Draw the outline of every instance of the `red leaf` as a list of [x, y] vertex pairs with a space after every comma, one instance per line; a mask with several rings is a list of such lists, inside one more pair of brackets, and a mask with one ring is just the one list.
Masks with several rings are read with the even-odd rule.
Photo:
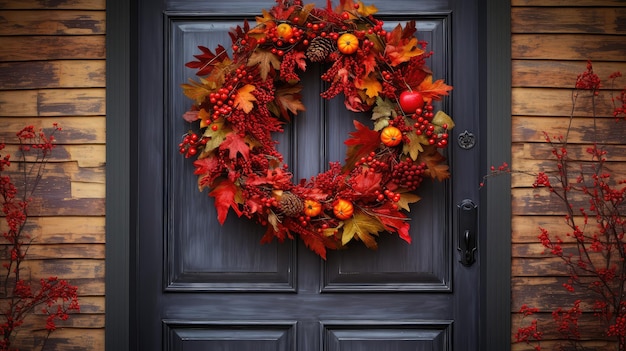
[[380, 144], [380, 136], [378, 131], [371, 130], [361, 123], [355, 120], [354, 124], [357, 130], [354, 132], [350, 132], [350, 138], [343, 142], [348, 146], [346, 162], [345, 168], [352, 168], [357, 161], [362, 157], [366, 157], [371, 152], [376, 150]]
[[351, 181], [352, 189], [358, 194], [373, 196], [376, 190], [380, 190], [381, 186], [382, 174], [377, 172], [369, 172], [367, 168], [362, 168], [362, 172], [357, 175], [353, 177]]
[[237, 203], [235, 201], [235, 196], [237, 192], [238, 188], [232, 181], [228, 180], [222, 180], [208, 195], [215, 198], [215, 205], [218, 215], [218, 219], [219, 223], [223, 225], [226, 219], [228, 212], [229, 208], [233, 208], [239, 217], [242, 214], [238, 207]]
[[229, 159], [236, 159], [237, 153], [241, 154], [244, 158], [244, 159], [248, 160], [249, 156], [250, 146], [246, 143], [244, 138], [243, 138], [238, 134], [233, 132], [233, 133], [228, 134], [220, 146], [220, 151], [225, 149], [229, 150]]
[[185, 64], [186, 67], [191, 68], [198, 68], [196, 75], [201, 76], [207, 75], [213, 70], [214, 66], [220, 63], [225, 59], [228, 58], [225, 48], [220, 45], [215, 49], [215, 54], [209, 49], [203, 46], [197, 46], [203, 53], [198, 55], [193, 55], [198, 61], [192, 61]]
[[387, 231], [391, 232], [395, 232], [405, 241], [410, 244], [412, 240], [409, 233], [410, 226], [406, 219], [406, 215], [398, 210], [399, 209], [394, 209], [392, 203], [385, 203], [384, 205], [374, 208], [369, 209], [376, 214], [378, 218], [384, 226]]

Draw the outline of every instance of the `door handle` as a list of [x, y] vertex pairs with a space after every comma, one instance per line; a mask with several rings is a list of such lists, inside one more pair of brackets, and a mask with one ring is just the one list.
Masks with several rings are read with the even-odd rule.
[[457, 249], [460, 253], [460, 262], [465, 266], [471, 266], [475, 261], [474, 255], [477, 248], [477, 217], [478, 209], [476, 204], [470, 199], [464, 199], [457, 205], [458, 217], [458, 226], [457, 230], [458, 236], [458, 245]]

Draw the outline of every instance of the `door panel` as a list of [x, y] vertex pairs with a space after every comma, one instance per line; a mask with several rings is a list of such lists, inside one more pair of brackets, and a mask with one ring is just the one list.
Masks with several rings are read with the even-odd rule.
[[[228, 46], [230, 29], [273, 5], [274, 1], [165, 1], [159, 17], [150, 0], [142, 0], [147, 9], [143, 15], [141, 61], [147, 61], [140, 74], [140, 105], [153, 106], [157, 96], [163, 96], [163, 110], [140, 108], [140, 122], [153, 136], [148, 142], [140, 142], [140, 178], [145, 180], [139, 188], [138, 314], [139, 350], [146, 350], [443, 350], [477, 350], [478, 320], [478, 264], [469, 268], [459, 265], [453, 231], [458, 194], [473, 194], [448, 182], [424, 182], [419, 191], [421, 198], [410, 213], [412, 244], [407, 244], [396, 235], [381, 233], [377, 251], [369, 250], [359, 243], [352, 244], [349, 250], [329, 252], [327, 261], [322, 260], [297, 240], [280, 243], [260, 244], [263, 228], [230, 212], [223, 227], [218, 222], [212, 198], [198, 192], [191, 162], [178, 154], [176, 145], [190, 126], [179, 117], [191, 106], [179, 87], [196, 73], [184, 67], [202, 45], [212, 49], [219, 44]], [[371, 113], [356, 114], [345, 110], [342, 96], [326, 102], [318, 96], [325, 87], [320, 77], [325, 67], [310, 63], [304, 78], [303, 101], [308, 110], [296, 116], [277, 140], [295, 179], [308, 178], [325, 170], [330, 161], [344, 161], [346, 148], [343, 142], [354, 129], [353, 118], [369, 126]], [[426, 40], [435, 54], [428, 62], [436, 76], [455, 86], [455, 70], [466, 70], [468, 76], [476, 72], [454, 61], [450, 51], [460, 39], [453, 36], [457, 2], [388, 0], [376, 3], [388, 28], [416, 19], [419, 39]], [[455, 114], [458, 105], [472, 96], [465, 88], [445, 100], [440, 107], [454, 117], [458, 125], [474, 125], [473, 114]], [[447, 153], [454, 173], [456, 148], [452, 146]]]

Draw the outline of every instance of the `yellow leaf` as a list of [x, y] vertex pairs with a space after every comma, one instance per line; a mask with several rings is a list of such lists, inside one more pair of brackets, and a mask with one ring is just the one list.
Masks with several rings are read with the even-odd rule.
[[266, 79], [271, 69], [278, 70], [280, 69], [280, 65], [281, 63], [278, 56], [266, 50], [256, 49], [250, 56], [247, 66], [259, 65], [260, 74], [263, 80], [267, 80]]
[[253, 103], [257, 99], [250, 93], [255, 90], [254, 86], [250, 84], [246, 84], [242, 88], [238, 89], [237, 94], [234, 99], [234, 106], [239, 109], [243, 110], [245, 113], [249, 113], [253, 109], [254, 105]]
[[356, 236], [369, 248], [373, 249], [378, 247], [375, 238], [371, 235], [378, 235], [378, 232], [385, 231], [384, 225], [376, 218], [359, 211], [357, 211], [353, 217], [344, 221], [344, 224], [342, 236], [342, 244], [345, 245]]
[[420, 141], [424, 135], [418, 136], [415, 132], [405, 133], [409, 140], [409, 143], [403, 143], [403, 154], [409, 154], [412, 160], [416, 160], [419, 154], [424, 151]]
[[378, 10], [376, 6], [372, 4], [373, 5], [365, 5], [362, 1], [358, 0], [359, 7], [357, 12], [362, 16], [366, 17], [373, 14], [377, 13]]
[[190, 78], [189, 80], [189, 84], [181, 84], [183, 91], [184, 95], [193, 100], [198, 104], [201, 104], [204, 99], [217, 88], [217, 84], [213, 81], [209, 81], [200, 77], [199, 82], [197, 82]]
[[203, 157], [207, 154], [218, 148], [224, 140], [227, 134], [231, 133], [232, 129], [224, 126], [224, 122], [221, 118], [210, 124], [216, 126], [216, 131], [211, 128], [206, 128], [203, 137], [207, 137], [209, 138], [207, 142], [204, 146], [203, 154], [199, 158]]
[[409, 204], [414, 203], [420, 200], [421, 198], [417, 195], [413, 193], [406, 192], [400, 194], [400, 199], [397, 203], [398, 207], [410, 212], [410, 209]]
[[263, 9], [262, 10], [262, 16], [256, 16], [256, 23], [259, 25], [265, 25], [269, 23], [274, 23], [274, 18], [267, 10]]
[[363, 79], [357, 79], [355, 82], [355, 86], [356, 88], [365, 90], [366, 95], [370, 98], [377, 97], [382, 90], [382, 86], [378, 79], [374, 78], [370, 75]]

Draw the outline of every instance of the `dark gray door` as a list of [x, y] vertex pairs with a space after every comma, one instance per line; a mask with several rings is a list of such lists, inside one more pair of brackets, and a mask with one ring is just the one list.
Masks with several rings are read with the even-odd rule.
[[[198, 44], [212, 48], [219, 44], [227, 45], [229, 29], [273, 6], [274, 1], [228, 0], [174, 0], [157, 2], [145, 0], [140, 2], [139, 43], [139, 151], [137, 273], [136, 299], [138, 320], [136, 340], [140, 350], [331, 350], [455, 350], [478, 351], [479, 326], [479, 262], [467, 267], [458, 262], [457, 208], [463, 199], [476, 199], [478, 151], [461, 149], [452, 136], [448, 155], [454, 177], [447, 183], [426, 183], [419, 189], [422, 200], [412, 207], [412, 245], [393, 235], [381, 235], [377, 252], [355, 244], [348, 251], [330, 252], [325, 262], [298, 241], [260, 245], [263, 229], [231, 214], [223, 227], [218, 224], [211, 198], [198, 192], [191, 163], [179, 155], [176, 145], [189, 126], [180, 117], [191, 104], [183, 95], [179, 86], [195, 73], [183, 66], [194, 57]], [[420, 36], [435, 53], [429, 63], [437, 78], [443, 78], [456, 89], [441, 107], [458, 122], [453, 135], [478, 129], [477, 5], [471, 0], [387, 0], [374, 3], [380, 9], [378, 15], [389, 27], [415, 19]], [[320, 100], [322, 67], [312, 66], [303, 80], [306, 112], [297, 116], [280, 140], [283, 153], [297, 178], [307, 178], [324, 170], [329, 161], [343, 161], [345, 152], [343, 141], [353, 129], [352, 119], [360, 119], [366, 123], [370, 116], [346, 112], [341, 97], [327, 103]], [[326, 1], [317, 1], [318, 6], [326, 6]]]

